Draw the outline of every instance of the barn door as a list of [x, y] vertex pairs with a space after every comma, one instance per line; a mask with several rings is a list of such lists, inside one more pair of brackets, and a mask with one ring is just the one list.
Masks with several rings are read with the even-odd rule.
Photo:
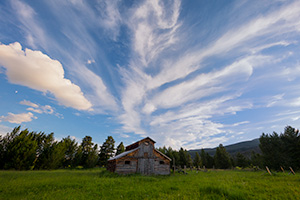
[[143, 171], [144, 173], [142, 174], [149, 175], [154, 174], [154, 159], [150, 158], [144, 158], [143, 161], [144, 159], [144, 164], [143, 169], [144, 167]]

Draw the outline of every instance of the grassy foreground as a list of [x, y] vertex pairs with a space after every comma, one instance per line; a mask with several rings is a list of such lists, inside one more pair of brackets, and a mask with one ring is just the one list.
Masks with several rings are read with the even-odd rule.
[[263, 172], [227, 171], [189, 172], [187, 175], [179, 174], [167, 176], [145, 176], [137, 175], [121, 176], [110, 173], [102, 169], [94, 169], [90, 170], [66, 170], [44, 171], [0, 171], [0, 199], [53, 199], [57, 200], [64, 199], [138, 199], [184, 199], [188, 200], [195, 199], [300, 199], [300, 177], [297, 173], [296, 176], [287, 174], [279, 173], [272, 176]]

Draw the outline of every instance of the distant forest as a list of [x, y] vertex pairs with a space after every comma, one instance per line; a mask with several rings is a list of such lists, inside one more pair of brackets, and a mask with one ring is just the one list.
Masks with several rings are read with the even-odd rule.
[[[69, 136], [59, 141], [54, 140], [54, 133], [46, 134], [43, 132], [34, 132], [27, 129], [22, 130], [20, 125], [4, 136], [0, 136], [0, 169], [29, 170], [54, 169], [71, 168], [82, 168], [105, 167], [108, 159], [125, 151], [125, 148], [122, 142], [115, 148], [115, 142], [112, 136], [108, 136], [104, 143], [100, 147], [92, 142], [92, 137], [86, 135], [79, 144]], [[279, 170], [281, 167], [286, 168], [291, 167], [296, 170], [300, 170], [300, 139], [299, 130], [290, 126], [286, 126], [283, 133], [262, 134], [259, 139], [259, 149], [255, 149], [250, 153], [241, 148], [231, 147], [231, 150], [234, 149], [234, 153], [229, 154], [224, 146], [221, 143], [215, 150], [212, 156], [212, 149], [205, 151], [205, 149], [188, 151], [182, 148], [178, 151], [168, 147], [161, 147], [157, 149], [172, 159], [171, 166], [175, 165], [178, 168], [188, 167], [199, 168], [206, 168], [229, 169], [234, 167], [245, 168], [263, 168], [265, 165], [272, 169]], [[241, 153], [236, 150], [241, 149]], [[258, 142], [257, 139], [252, 142]]]

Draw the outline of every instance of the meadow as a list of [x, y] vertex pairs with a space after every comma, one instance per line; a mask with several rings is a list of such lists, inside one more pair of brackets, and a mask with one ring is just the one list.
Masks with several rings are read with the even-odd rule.
[[195, 199], [293, 199], [300, 199], [300, 176], [280, 172], [276, 173], [271, 176], [265, 172], [261, 171], [214, 170], [209, 170], [205, 172], [188, 171], [188, 174], [178, 174], [167, 176], [144, 176], [136, 174], [130, 175], [118, 175], [108, 172], [104, 169], [95, 169], [86, 170], [64, 170], [42, 171], [0, 171], [0, 199], [31, 199], [53, 199], [57, 200], [64, 199], [146, 199], [184, 199], [188, 200]]

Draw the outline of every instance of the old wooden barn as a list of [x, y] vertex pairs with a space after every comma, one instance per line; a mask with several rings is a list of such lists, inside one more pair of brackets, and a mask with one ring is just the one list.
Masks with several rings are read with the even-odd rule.
[[170, 174], [170, 163], [171, 159], [159, 151], [154, 148], [155, 141], [148, 137], [127, 146], [125, 152], [122, 153], [114, 157], [109, 159], [107, 167], [108, 170], [120, 174], [140, 173], [146, 175], [166, 175]]

